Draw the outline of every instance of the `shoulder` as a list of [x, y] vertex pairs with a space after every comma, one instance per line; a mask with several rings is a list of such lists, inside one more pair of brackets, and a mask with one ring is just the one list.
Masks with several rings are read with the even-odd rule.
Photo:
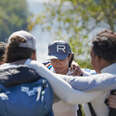
[[13, 64], [7, 63], [3, 63], [5, 64], [0, 65], [0, 71], [2, 68], [2, 70], [13, 67], [14, 67], [18, 66]]
[[80, 70], [82, 70], [84, 74], [83, 75], [83, 76], [87, 76], [97, 74], [96, 71], [88, 68], [83, 68]]

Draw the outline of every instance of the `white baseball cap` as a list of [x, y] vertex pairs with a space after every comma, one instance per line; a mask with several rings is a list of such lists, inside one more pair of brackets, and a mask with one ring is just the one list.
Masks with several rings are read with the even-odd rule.
[[36, 50], [36, 41], [34, 36], [30, 33], [26, 31], [22, 30], [18, 31], [17, 31], [11, 34], [8, 40], [8, 43], [10, 43], [12, 38], [15, 36], [17, 36], [21, 37], [25, 39], [25, 42], [24, 43], [20, 43], [19, 47], [30, 48], [34, 50]]

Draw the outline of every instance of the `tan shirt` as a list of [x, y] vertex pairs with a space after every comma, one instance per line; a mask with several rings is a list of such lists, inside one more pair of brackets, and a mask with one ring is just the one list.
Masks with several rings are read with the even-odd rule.
[[77, 109], [75, 105], [71, 105], [63, 102], [64, 101], [60, 101], [56, 103], [54, 103], [53, 107], [54, 115], [57, 116], [78, 116], [76, 115]]
[[[55, 100], [58, 101], [53, 104], [53, 108], [54, 116], [77, 116], [77, 110], [78, 106], [76, 105], [72, 105], [65, 103], [62, 101], [57, 99], [56, 95], [55, 98], [56, 96]], [[73, 72], [70, 71], [70, 67], [66, 75], [69, 75]], [[49, 69], [51, 70], [51, 71], [55, 73], [55, 71], [53, 67]], [[48, 64], [45, 66], [47, 67], [50, 65]], [[50, 64], [51, 64], [51, 63], [50, 62]], [[65, 93], [64, 92], [64, 94], [65, 94]]]
[[[59, 102], [54, 103], [53, 107], [53, 111], [55, 116], [77, 116], [77, 112], [78, 106], [76, 105], [71, 105], [66, 103], [62, 101], [57, 101]], [[67, 74], [68, 75], [71, 73], [70, 70], [69, 70]], [[64, 94], [65, 94], [65, 93], [64, 92]]]

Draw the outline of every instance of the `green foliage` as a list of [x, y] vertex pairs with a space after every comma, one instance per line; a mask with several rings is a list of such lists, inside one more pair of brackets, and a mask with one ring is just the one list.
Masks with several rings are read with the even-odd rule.
[[24, 29], [28, 28], [27, 27], [27, 17], [28, 13], [26, 3], [27, 5], [26, 0], [0, 0], [0, 12], [1, 10], [0, 17], [0, 41], [5, 41], [11, 33], [17, 30]]
[[89, 59], [84, 61], [80, 59], [76, 61], [78, 62], [78, 64], [83, 68], [87, 68], [92, 69], [92, 67]]
[[[88, 34], [99, 25], [102, 23], [100, 22], [104, 22], [109, 25], [109, 27], [113, 30], [115, 30], [116, 24], [116, 0], [72, 0], [59, 0], [59, 4], [55, 3], [57, 2], [57, 0], [53, 0], [54, 2], [54, 4], [45, 4], [45, 8], [44, 13], [39, 14], [38, 16], [33, 23], [33, 24], [37, 24], [41, 25], [42, 29], [45, 30], [52, 31], [50, 32], [55, 34], [54, 35], [55, 39], [63, 39], [69, 42], [74, 53], [76, 57], [75, 60], [79, 59], [78, 60], [78, 61], [82, 67], [84, 66], [91, 67], [89, 57], [85, 57], [85, 60], [81, 60], [83, 55], [86, 53], [90, 54], [89, 53], [90, 46], [89, 48], [90, 40], [86, 38], [88, 38]], [[94, 24], [93, 22], [94, 20]]]

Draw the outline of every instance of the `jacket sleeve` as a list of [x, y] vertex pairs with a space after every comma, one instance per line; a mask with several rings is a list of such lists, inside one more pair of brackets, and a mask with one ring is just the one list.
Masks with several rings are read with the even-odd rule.
[[75, 89], [82, 91], [89, 91], [89, 92], [93, 91], [97, 91], [101, 90], [104, 91], [104, 90], [116, 88], [116, 80], [115, 75], [110, 74], [106, 73], [102, 73], [104, 74], [99, 74], [86, 76], [80, 77], [81, 76], [75, 77], [70, 76], [72, 77], [59, 76], [62, 78], [66, 81]]
[[58, 75], [54, 73], [53, 73], [50, 71], [44, 66], [42, 64], [38, 65], [36, 64], [38, 63], [32, 62], [28, 65], [30, 65], [32, 69], [33, 67], [40, 75], [48, 80], [51, 85], [53, 89], [53, 90], [58, 97], [62, 100], [70, 104], [80, 104], [89, 102], [96, 98], [98, 96], [102, 94], [102, 92], [101, 91], [97, 92], [87, 92], [89, 93], [79, 91], [72, 88], [71, 85], [66, 82], [61, 78], [58, 77], [61, 75]]

